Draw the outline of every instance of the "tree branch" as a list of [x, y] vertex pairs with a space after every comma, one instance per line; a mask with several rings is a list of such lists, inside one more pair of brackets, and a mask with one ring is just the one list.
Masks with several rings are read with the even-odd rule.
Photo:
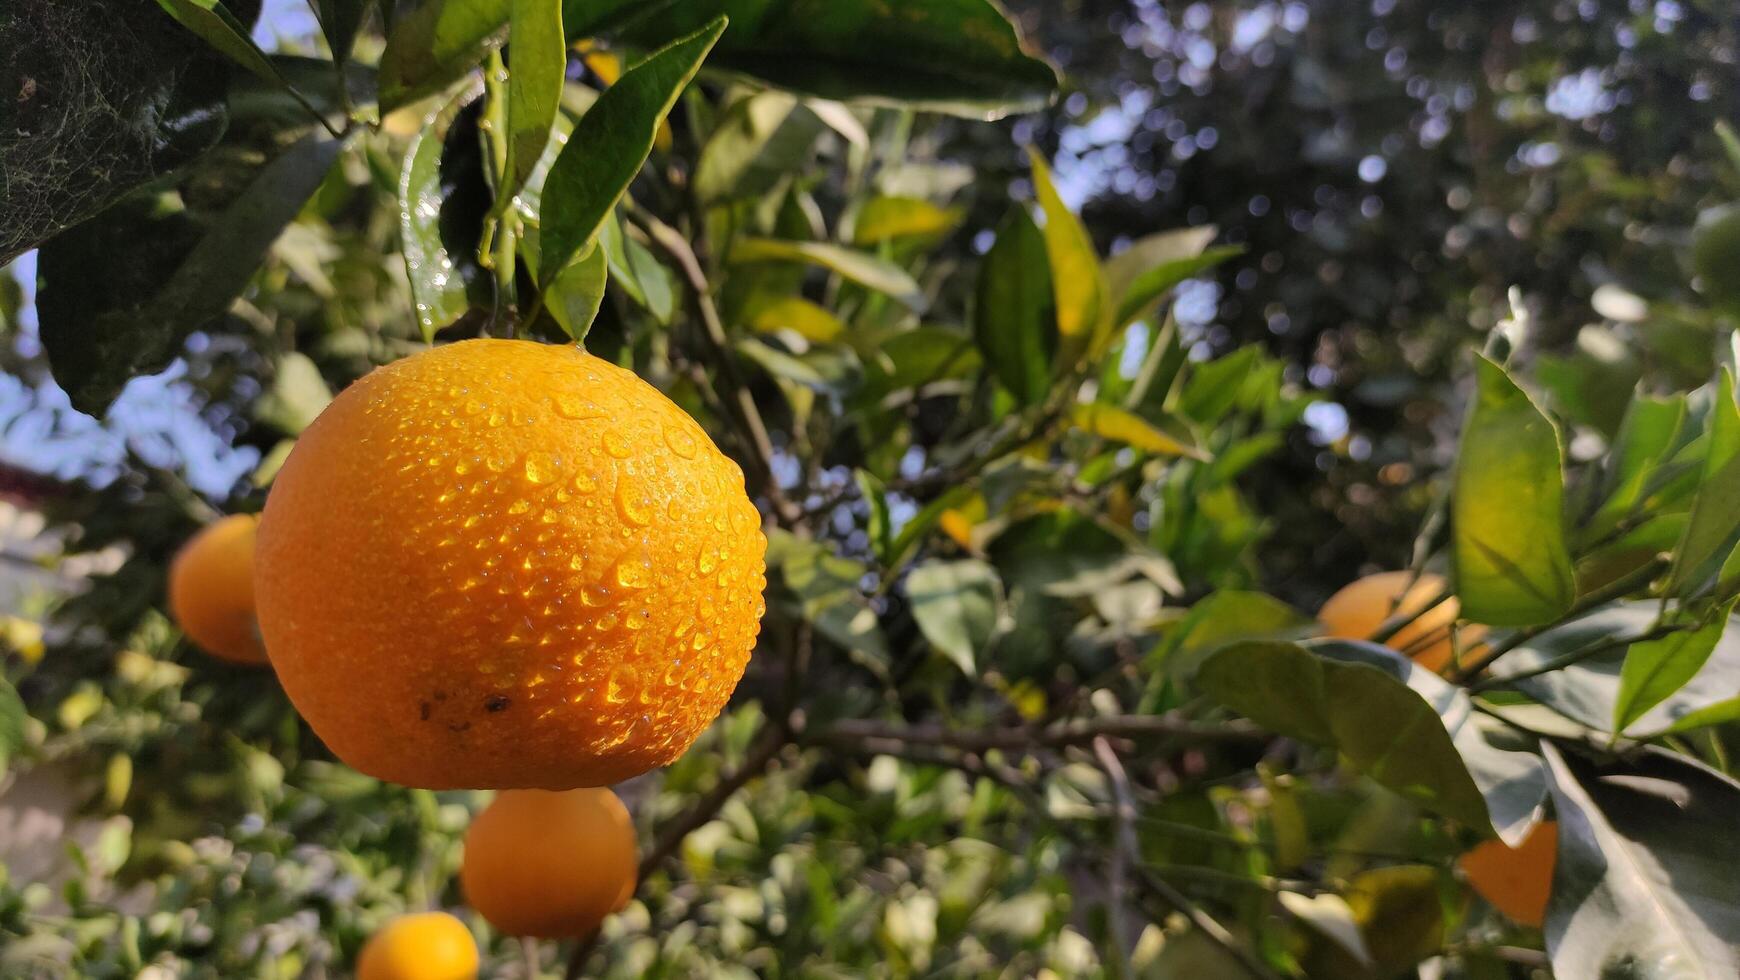
[[1061, 721], [1042, 726], [1007, 729], [962, 729], [933, 724], [903, 724], [864, 719], [843, 719], [815, 732], [806, 739], [813, 742], [849, 743], [870, 741], [942, 746], [974, 752], [993, 750], [1018, 751], [1086, 744], [1099, 737], [1141, 739], [1176, 737], [1197, 740], [1258, 740], [1269, 736], [1256, 726], [1242, 722], [1208, 723], [1191, 721], [1171, 716], [1124, 715]]
[[1111, 781], [1114, 799], [1114, 843], [1108, 869], [1107, 917], [1113, 955], [1110, 959], [1120, 977], [1133, 977], [1125, 913], [1128, 863], [1140, 861], [1133, 824], [1137, 813], [1126, 772], [1108, 740], [1103, 736], [1096, 736], [1092, 742], [1093, 752]]

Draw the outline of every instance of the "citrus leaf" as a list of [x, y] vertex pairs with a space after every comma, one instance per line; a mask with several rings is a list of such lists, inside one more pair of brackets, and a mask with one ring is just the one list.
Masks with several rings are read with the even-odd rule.
[[356, 36], [373, 0], [316, 0], [316, 7], [323, 32], [334, 61], [342, 64], [349, 59]]
[[278, 359], [272, 386], [254, 408], [255, 417], [291, 436], [301, 433], [331, 401], [332, 394], [315, 363], [303, 353], [292, 351], [284, 354]]
[[512, 0], [509, 24], [509, 70], [507, 90], [507, 177], [497, 189], [498, 198], [510, 198], [525, 183], [543, 155], [556, 117], [565, 81], [567, 55], [562, 28], [562, 0]]
[[1047, 394], [1058, 337], [1048, 262], [1043, 236], [1025, 208], [1013, 207], [997, 231], [995, 242], [983, 259], [976, 285], [973, 326], [975, 340], [997, 379], [1019, 402], [1029, 405], [1042, 401]]
[[860, 247], [870, 247], [889, 241], [908, 238], [937, 239], [952, 233], [964, 216], [960, 208], [944, 208], [923, 199], [892, 196], [881, 196], [872, 199], [863, 206], [857, 215], [853, 230], [853, 242]]
[[829, 0], [823, 3], [792, 3], [785, 0], [688, 0], [640, 5], [646, 13], [621, 0], [568, 0], [568, 25], [571, 36], [586, 36], [619, 27], [624, 41], [648, 47], [700, 26], [718, 14], [729, 13], [734, 22], [719, 45], [716, 67], [748, 75], [783, 89], [829, 99], [858, 99], [985, 119], [1041, 108], [1051, 100], [1058, 84], [1055, 71], [1041, 59], [1027, 52], [1015, 27], [993, 0]]
[[481, 85], [472, 85], [430, 115], [407, 149], [400, 176], [398, 198], [402, 250], [418, 324], [425, 342], [432, 342], [435, 333], [473, 308], [489, 303], [488, 282], [475, 262], [481, 222], [488, 205], [473, 110], [458, 128], [455, 124], [481, 94]]
[[733, 245], [729, 260], [734, 264], [749, 264], [761, 262], [785, 262], [810, 264], [824, 268], [862, 286], [888, 295], [915, 309], [923, 307], [923, 298], [918, 285], [909, 274], [899, 266], [874, 256], [832, 243], [755, 238], [742, 238]]
[[1477, 390], [1462, 436], [1452, 491], [1452, 565], [1456, 590], [1466, 619], [1497, 626], [1524, 626], [1550, 622], [1568, 611], [1575, 598], [1574, 576], [1564, 539], [1563, 486], [1563, 451], [1556, 426], [1498, 364], [1482, 355], [1476, 355]]
[[824, 126], [821, 119], [795, 97], [781, 92], [761, 92], [734, 102], [701, 151], [692, 186], [700, 201], [710, 204], [755, 197], [771, 192], [781, 181], [802, 169]]
[[1117, 309], [1112, 321], [1113, 329], [1125, 326], [1143, 317], [1149, 307], [1179, 284], [1242, 253], [1241, 246], [1223, 246], [1205, 250], [1187, 251], [1201, 242], [1205, 246], [1216, 234], [1217, 228], [1209, 226], [1155, 235], [1139, 241], [1129, 249], [1107, 260], [1108, 294], [1114, 298]]
[[907, 578], [906, 587], [914, 618], [927, 641], [971, 678], [980, 675], [977, 654], [987, 648], [996, 626], [1000, 586], [996, 572], [990, 565], [978, 560], [924, 562], [915, 567]]
[[1070, 408], [1070, 420], [1075, 426], [1098, 437], [1123, 443], [1144, 452], [1170, 456], [1181, 456], [1199, 460], [1210, 459], [1207, 453], [1193, 445], [1182, 442], [1134, 414], [1115, 407], [1098, 403], [1077, 403]]
[[1634, 977], [1715, 980], [1740, 975], [1740, 893], [1733, 888], [1732, 869], [1740, 863], [1740, 837], [1733, 833], [1734, 814], [1740, 811], [1740, 785], [1684, 757], [1649, 750], [1632, 763], [1598, 767], [1566, 757], [1549, 744], [1544, 746], [1559, 829], [1557, 860], [1544, 930], [1556, 977]]
[[540, 245], [545, 277], [551, 277], [574, 257], [589, 247], [651, 152], [657, 129], [726, 26], [722, 16], [697, 32], [666, 46], [625, 72], [582, 116], [554, 163], [543, 186]]
[[620, 214], [613, 214], [604, 224], [600, 240], [607, 257], [611, 277], [635, 303], [648, 311], [661, 323], [669, 323], [675, 311], [675, 289], [671, 274], [646, 247], [625, 232]]
[[1690, 520], [1675, 554], [1668, 587], [1688, 597], [1701, 585], [1704, 566], [1732, 543], [1734, 533], [1740, 526], [1740, 405], [1736, 405], [1734, 375], [1725, 367], [1716, 386], [1711, 412], [1708, 447], [1704, 457], [1701, 477]]
[[26, 743], [25, 726], [28, 712], [13, 686], [4, 678], [0, 676], [0, 776], [3, 776], [11, 759], [23, 749]]
[[543, 294], [546, 307], [569, 337], [578, 343], [583, 343], [602, 304], [608, 277], [607, 261], [603, 248], [594, 246], [590, 251], [561, 270], [545, 288]]
[[265, 54], [251, 38], [249, 30], [218, 0], [157, 0], [159, 6], [172, 17], [236, 63], [262, 78], [279, 85], [285, 84]]
[[1595, 538], [1607, 533], [1638, 506], [1650, 481], [1671, 452], [1687, 417], [1685, 395], [1674, 395], [1659, 399], [1638, 393], [1631, 401], [1621, 422], [1610, 457], [1611, 461], [1606, 477], [1607, 496], [1583, 533], [1586, 537]]
[[1725, 606], [1715, 610], [1708, 623], [1699, 628], [1679, 631], [1658, 639], [1631, 644], [1625, 656], [1614, 706], [1613, 731], [1621, 734], [1632, 723], [1679, 690], [1702, 670], [1728, 627], [1734, 603], [1731, 599]]
[[767, 300], [751, 301], [746, 318], [749, 326], [757, 332], [773, 333], [788, 329], [809, 341], [823, 343], [837, 339], [845, 330], [845, 325], [826, 309], [799, 296], [784, 296]]
[[1066, 345], [1079, 353], [1100, 332], [1102, 317], [1108, 315], [1105, 279], [1088, 233], [1078, 217], [1068, 209], [1057, 192], [1044, 159], [1030, 148], [1029, 155], [1036, 196], [1045, 219], [1043, 233], [1051, 276], [1058, 332]]
[[510, 15], [512, 0], [429, 0], [409, 13], [395, 18], [382, 53], [379, 72], [380, 106], [383, 114], [446, 86], [477, 65], [488, 48], [502, 41]]
[[768, 532], [767, 564], [770, 572], [770, 601], [784, 604], [791, 613], [813, 624], [818, 634], [848, 652], [856, 662], [886, 681], [891, 656], [877, 616], [860, 586], [869, 570], [863, 563], [833, 554], [824, 543], [801, 539], [783, 530], [775, 529]]

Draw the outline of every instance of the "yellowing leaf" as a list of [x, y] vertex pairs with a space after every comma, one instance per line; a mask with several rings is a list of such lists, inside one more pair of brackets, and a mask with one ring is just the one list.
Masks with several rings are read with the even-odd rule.
[[797, 296], [786, 296], [752, 305], [747, 321], [751, 328], [762, 333], [773, 333], [789, 329], [811, 342], [826, 342], [834, 340], [842, 334], [845, 327], [833, 314], [819, 305]]
[[860, 246], [870, 246], [885, 241], [904, 238], [939, 238], [953, 231], [963, 216], [960, 208], [944, 208], [919, 198], [884, 196], [868, 201], [858, 214], [854, 228], [854, 243]]
[[1049, 170], [1041, 156], [1030, 150], [1032, 173], [1037, 200], [1045, 216], [1044, 237], [1056, 302], [1058, 331], [1070, 343], [1084, 345], [1098, 329], [1104, 310], [1105, 279], [1090, 238], [1080, 220], [1065, 205], [1052, 182]]
[[1139, 450], [1166, 455], [1187, 457], [1200, 460], [1209, 459], [1208, 455], [1196, 447], [1185, 443], [1164, 432], [1133, 413], [1108, 405], [1094, 403], [1073, 405], [1070, 415], [1072, 425], [1099, 437], [1123, 443]]

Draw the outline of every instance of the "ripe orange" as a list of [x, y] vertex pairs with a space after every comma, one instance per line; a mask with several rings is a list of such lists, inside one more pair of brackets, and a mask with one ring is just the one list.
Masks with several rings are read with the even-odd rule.
[[[1390, 616], [1420, 612], [1417, 617], [1385, 642], [1389, 647], [1405, 653], [1427, 670], [1440, 671], [1452, 662], [1451, 628], [1459, 614], [1459, 604], [1453, 596], [1426, 609], [1426, 605], [1445, 590], [1445, 580], [1434, 574], [1422, 573], [1410, 588], [1411, 573], [1404, 571], [1378, 573], [1352, 582], [1334, 594], [1317, 614], [1331, 638], [1368, 639]], [[1463, 628], [1461, 635], [1465, 644], [1481, 635], [1477, 628]]]
[[461, 921], [444, 911], [400, 915], [370, 937], [360, 953], [356, 972], [357, 980], [475, 980], [479, 966], [479, 955], [475, 940]]
[[1457, 863], [1475, 891], [1491, 904], [1513, 920], [1534, 927], [1542, 926], [1550, 894], [1557, 853], [1557, 826], [1555, 821], [1545, 820], [1535, 825], [1519, 847], [1513, 849], [1500, 840], [1485, 841], [1462, 856]]
[[329, 747], [351, 766], [382, 779], [425, 788], [571, 788], [615, 783], [676, 759], [720, 711], [746, 668], [763, 612], [765, 538], [739, 469], [681, 409], [632, 373], [570, 346], [475, 339], [436, 348], [378, 369], [343, 391], [303, 434], [275, 481], [261, 522], [256, 580], [262, 631], [280, 680], [295, 705]]
[[256, 625], [253, 565], [257, 520], [254, 515], [231, 515], [206, 526], [187, 541], [176, 555], [170, 567], [169, 595], [171, 614], [192, 643], [213, 656], [240, 663], [259, 664], [267, 662]]
[[592, 933], [607, 916], [623, 907], [633, 894], [637, 877], [637, 844], [630, 814], [610, 789], [587, 788], [561, 792], [534, 790], [505, 790], [475, 818], [466, 836], [461, 881], [468, 903], [495, 927], [506, 935], [551, 938], [583, 937]]

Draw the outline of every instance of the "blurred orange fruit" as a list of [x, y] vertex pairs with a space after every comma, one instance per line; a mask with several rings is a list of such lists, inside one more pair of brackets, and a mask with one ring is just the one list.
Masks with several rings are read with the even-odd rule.
[[467, 902], [498, 930], [507, 935], [557, 939], [590, 935], [606, 917], [624, 906], [632, 895], [637, 881], [637, 843], [630, 815], [620, 799], [610, 789], [588, 788], [562, 792], [504, 790], [474, 820], [466, 836], [461, 880]]
[[[1452, 627], [1459, 615], [1459, 604], [1453, 595], [1428, 607], [1447, 587], [1443, 577], [1424, 572], [1415, 579], [1407, 570], [1374, 574], [1352, 582], [1334, 594], [1319, 611], [1317, 618], [1326, 626], [1328, 636], [1347, 639], [1369, 639], [1391, 616], [1419, 614], [1385, 642], [1389, 647], [1406, 654], [1427, 670], [1441, 671], [1452, 662]], [[1485, 632], [1478, 627], [1464, 627], [1460, 633], [1466, 654], [1469, 644]]]
[[739, 469], [679, 407], [634, 374], [573, 347], [501, 340], [472, 340], [435, 348], [376, 370], [341, 393], [300, 438], [275, 481], [261, 522], [256, 579], [262, 632], [283, 687], [319, 736], [345, 763], [378, 778], [425, 788], [569, 788], [612, 784], [676, 759], [718, 714], [744, 672], [763, 614], [765, 538]]
[[1512, 919], [1522, 924], [1537, 927], [1542, 926], [1550, 895], [1557, 853], [1557, 823], [1551, 820], [1544, 820], [1534, 826], [1519, 846], [1513, 849], [1500, 840], [1485, 841], [1462, 856], [1457, 863], [1475, 891], [1488, 902]]
[[473, 936], [461, 921], [445, 912], [426, 912], [399, 916], [371, 936], [362, 949], [357, 963], [356, 980], [475, 980], [479, 967], [479, 953]]
[[191, 642], [209, 654], [238, 663], [261, 664], [267, 661], [256, 624], [253, 564], [258, 519], [252, 515], [230, 515], [206, 526], [187, 541], [170, 564], [169, 599], [172, 616]]

